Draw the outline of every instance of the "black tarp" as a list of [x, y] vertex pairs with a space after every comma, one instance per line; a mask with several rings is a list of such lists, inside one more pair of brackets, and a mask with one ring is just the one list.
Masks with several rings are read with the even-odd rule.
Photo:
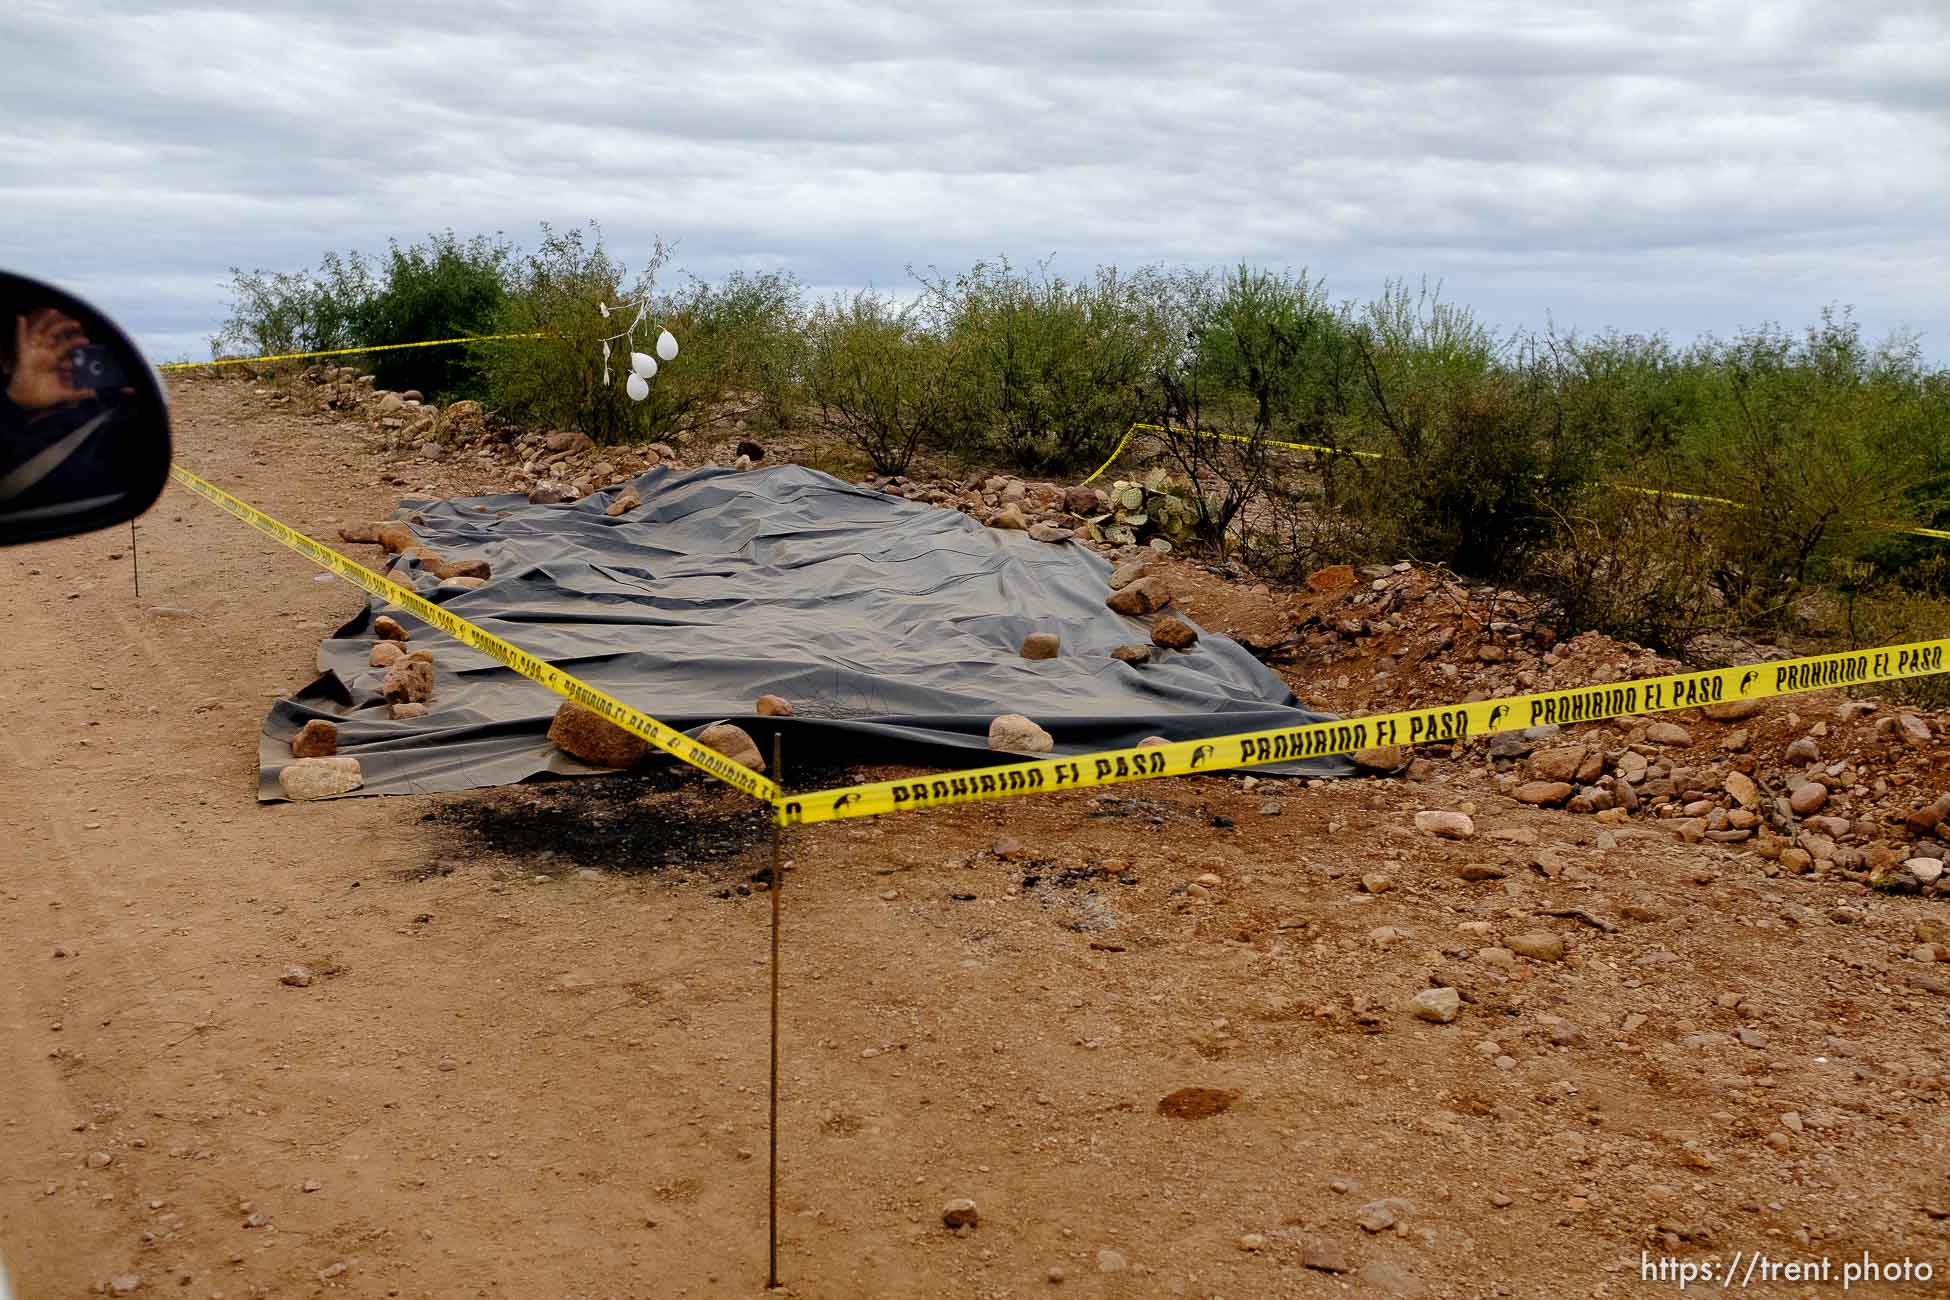
[[[424, 503], [400, 515], [436, 554], [489, 561], [493, 580], [469, 591], [417, 574], [417, 590], [469, 620], [683, 731], [729, 719], [751, 732], [768, 755], [773, 727], [783, 730], [788, 764], [902, 763], [947, 768], [1019, 761], [987, 749], [986, 728], [997, 713], [1025, 713], [1053, 734], [1059, 755], [1130, 746], [1150, 735], [1186, 739], [1317, 721], [1276, 676], [1230, 639], [1204, 634], [1190, 652], [1157, 651], [1155, 663], [1135, 668], [1109, 658], [1116, 645], [1149, 640], [1147, 625], [1106, 608], [1108, 563], [1091, 549], [987, 528], [959, 512], [903, 501], [799, 466], [751, 471], [654, 469], [634, 481], [644, 504], [615, 519], [603, 512], [623, 484], [567, 505], [538, 506], [515, 494]], [[369, 666], [376, 601], [319, 646], [320, 678], [270, 711], [260, 739], [260, 799], [275, 800], [291, 737], [313, 717], [337, 723], [340, 752], [361, 760], [365, 794], [450, 791], [595, 771], [544, 739], [560, 697], [401, 613], [415, 647], [435, 651], [438, 681], [428, 717], [394, 722], [379, 692], [383, 671]], [[1017, 651], [1027, 633], [1057, 632], [1063, 651], [1055, 660], [1025, 661]], [[768, 692], [791, 701], [794, 718], [756, 718], [754, 702]], [[1334, 776], [1351, 770], [1342, 759], [1262, 768]]]

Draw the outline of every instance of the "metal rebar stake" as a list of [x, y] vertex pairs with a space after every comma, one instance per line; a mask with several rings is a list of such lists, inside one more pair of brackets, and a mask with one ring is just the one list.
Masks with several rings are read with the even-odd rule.
[[[778, 1235], [777, 1204], [778, 1166], [779, 991], [780, 897], [782, 889], [782, 829], [775, 813], [772, 830], [770, 986], [770, 1070], [769, 1125], [770, 1129], [768, 1289], [780, 1288], [778, 1273]], [[775, 782], [782, 782], [782, 735], [776, 730], [773, 738], [772, 777]]]
[[140, 600], [139, 562], [136, 549], [137, 541], [135, 519], [130, 519], [131, 537], [130, 554], [134, 575], [134, 595], [136, 599]]

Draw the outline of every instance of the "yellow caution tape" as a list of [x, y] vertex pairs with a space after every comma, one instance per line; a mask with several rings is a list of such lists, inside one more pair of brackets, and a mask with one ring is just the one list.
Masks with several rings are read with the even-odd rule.
[[431, 626], [662, 749], [677, 758], [758, 799], [776, 804], [783, 792], [777, 783], [490, 633], [403, 586], [378, 575], [178, 466], [171, 467], [173, 479], [241, 520], [372, 595], [396, 604]]
[[1944, 673], [1950, 669], [1950, 639], [1886, 647], [1384, 714], [1016, 764], [958, 773], [879, 782], [791, 795], [775, 801], [775, 818], [783, 827], [1288, 761], [1342, 755], [1373, 747], [1457, 741], [1546, 724], [1569, 724]]
[[[1185, 431], [1198, 436], [1248, 444], [1257, 443], [1289, 450], [1351, 456], [1366, 459], [1382, 459], [1381, 453], [1340, 448], [1202, 430]], [[1107, 460], [1081, 482], [1080, 486], [1086, 486], [1102, 475], [1118, 458], [1138, 430], [1160, 433], [1169, 432], [1164, 426], [1141, 422], [1133, 422]]]
[[473, 342], [541, 338], [547, 336], [541, 332], [459, 337], [419, 342], [360, 347], [237, 358], [226, 358], [204, 362], [165, 363], [156, 368], [163, 371], [246, 364], [255, 364], [431, 347]]
[[1133, 423], [1123, 436], [1108, 458], [1090, 475], [1081, 481], [1080, 486], [1086, 486], [1101, 476], [1122, 453], [1136, 432], [1141, 428], [1155, 428], [1155, 426]]

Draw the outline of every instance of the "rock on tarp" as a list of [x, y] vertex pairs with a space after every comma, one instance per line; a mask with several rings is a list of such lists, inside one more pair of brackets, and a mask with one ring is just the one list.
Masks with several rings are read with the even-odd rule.
[[[423, 502], [400, 512], [420, 543], [439, 554], [487, 559], [493, 579], [472, 590], [445, 587], [411, 561], [397, 572], [429, 599], [665, 722], [693, 734], [718, 721], [736, 722], [769, 754], [773, 732], [783, 732], [787, 764], [902, 763], [949, 769], [1010, 761], [987, 745], [990, 721], [1000, 713], [1025, 713], [1054, 735], [1057, 755], [1133, 746], [1149, 735], [1186, 740], [1318, 721], [1275, 675], [1229, 638], [1202, 634], [1193, 648], [1142, 666], [1113, 660], [1112, 650], [1147, 637], [1141, 624], [1106, 608], [1109, 567], [1094, 551], [985, 527], [960, 513], [899, 500], [796, 465], [756, 471], [656, 469], [567, 505], [532, 505], [520, 494]], [[319, 647], [320, 678], [272, 708], [261, 734], [260, 799], [280, 799], [276, 776], [304, 722], [320, 717], [338, 725], [338, 753], [359, 758], [365, 782], [355, 795], [451, 791], [596, 771], [546, 741], [560, 697], [400, 612], [415, 647], [435, 652], [437, 681], [426, 716], [393, 721], [381, 690], [386, 670], [370, 666], [379, 601], [374, 601]], [[1017, 651], [1030, 632], [1056, 632], [1064, 650], [1055, 660], [1025, 661]], [[1353, 771], [1345, 759], [1327, 759], [1260, 770], [1330, 776]], [[755, 701], [768, 693], [791, 701], [792, 716], [758, 716]], [[633, 487], [644, 504], [623, 516], [606, 515], [610, 499]]]

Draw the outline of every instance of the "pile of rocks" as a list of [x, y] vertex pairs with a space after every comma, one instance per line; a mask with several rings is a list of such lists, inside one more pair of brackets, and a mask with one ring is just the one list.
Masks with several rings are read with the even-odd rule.
[[1404, 707], [1450, 700], [1469, 701], [1679, 672], [1684, 666], [1648, 650], [1590, 632], [1560, 645], [1541, 603], [1499, 587], [1469, 586], [1405, 561], [1394, 565], [1334, 566], [1308, 576], [1306, 591], [1291, 603], [1301, 653], [1320, 665], [1356, 660]]
[[[390, 718], [406, 721], [427, 715], [436, 685], [435, 657], [431, 649], [407, 650], [409, 632], [398, 620], [382, 615], [373, 621], [374, 644], [367, 664], [382, 673], [379, 692], [388, 704]], [[280, 790], [291, 800], [311, 800], [346, 793], [363, 785], [363, 775], [357, 758], [337, 755], [338, 729], [332, 722], [316, 719], [307, 722], [290, 744], [294, 761], [279, 771]]]
[[874, 476], [861, 480], [862, 485], [901, 499], [960, 510], [992, 528], [1027, 532], [1034, 540], [1053, 543], [1075, 540], [1089, 542], [1101, 541], [1101, 534], [1091, 520], [1109, 509], [1106, 496], [1092, 487], [1062, 487], [1057, 484], [998, 475], [972, 479], [920, 481], [898, 476]]
[[383, 576], [411, 583], [410, 572], [414, 569], [432, 574], [445, 586], [469, 590], [484, 585], [492, 575], [490, 562], [479, 558], [466, 558], [452, 561], [418, 542], [406, 523], [382, 522], [373, 524], [341, 526], [338, 530], [338, 537], [346, 543], [379, 545], [386, 554], [386, 561], [378, 567]]
[[1490, 736], [1483, 744], [1497, 790], [1524, 803], [1595, 815], [1601, 823], [1620, 826], [1636, 814], [1657, 821], [1685, 841], [1748, 845], [1775, 870], [1810, 876], [1840, 875], [1891, 892], [1950, 892], [1943, 879], [1950, 852], [1950, 793], [1945, 793], [1950, 723], [1912, 711], [1883, 712], [1874, 701], [1843, 701], [1828, 719], [1806, 722], [1789, 701], [1744, 700], [1653, 718], [1624, 717], [1587, 729], [1573, 740], [1552, 727]]
[[448, 444], [486, 433], [486, 417], [480, 403], [470, 400], [455, 401], [444, 409], [428, 403], [420, 392], [376, 389], [374, 376], [346, 366], [314, 366], [303, 371], [303, 379], [319, 390], [313, 401], [321, 412], [358, 412], [364, 416], [368, 429], [386, 450], [408, 449], [433, 460], [445, 457]]

